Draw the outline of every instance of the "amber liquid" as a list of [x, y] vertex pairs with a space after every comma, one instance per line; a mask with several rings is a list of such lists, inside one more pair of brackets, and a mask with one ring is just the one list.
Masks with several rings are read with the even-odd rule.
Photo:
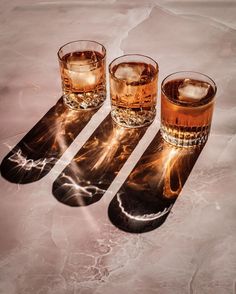
[[214, 88], [209, 83], [209, 89], [207, 95], [203, 98], [197, 101], [183, 100], [178, 100], [178, 89], [185, 79], [178, 79], [167, 82], [163, 87], [161, 101], [161, 132], [164, 139], [170, 143], [175, 144], [173, 145], [188, 147], [200, 145], [205, 143], [208, 137], [210, 130], [213, 111], [214, 103]]
[[63, 56], [62, 61], [60, 61], [60, 66], [62, 81], [62, 87], [64, 95], [64, 101], [70, 108], [75, 109], [80, 109], [95, 108], [100, 106], [104, 101], [106, 97], [105, 70], [105, 61], [103, 55], [98, 52], [94, 51], [79, 51], [75, 52], [69, 53]]
[[[157, 71], [151, 64], [132, 62], [127, 62], [125, 63], [121, 63], [113, 67], [110, 77], [111, 100], [112, 106], [112, 118], [119, 124], [126, 127], [138, 127], [150, 124], [155, 117], [156, 111], [157, 80]], [[128, 68], [128, 72], [122, 76], [122, 73], [117, 75], [118, 71], [122, 72], [124, 68]]]

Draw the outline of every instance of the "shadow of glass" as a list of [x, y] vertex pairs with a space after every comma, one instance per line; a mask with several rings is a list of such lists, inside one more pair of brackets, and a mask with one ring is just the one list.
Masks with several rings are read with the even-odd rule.
[[132, 171], [118, 192], [112, 200], [108, 209], [108, 215], [111, 221], [114, 225], [122, 230], [133, 233], [141, 233], [153, 230], [163, 224], [170, 212], [188, 177], [203, 147], [192, 149], [174, 147], [163, 140], [159, 131]]
[[72, 161], [62, 172], [53, 184], [53, 194], [58, 201], [70, 206], [86, 206], [99, 201], [106, 191], [138, 143], [147, 130], [148, 127], [132, 129], [121, 127], [114, 122], [109, 114], [103, 121], [76, 155]]
[[10, 182], [24, 184], [36, 181], [45, 176], [51, 169], [80, 132], [86, 125], [98, 109], [92, 110], [88, 110], [74, 111], [65, 106], [61, 97], [58, 101], [44, 116], [4, 158], [1, 164], [1, 175]]

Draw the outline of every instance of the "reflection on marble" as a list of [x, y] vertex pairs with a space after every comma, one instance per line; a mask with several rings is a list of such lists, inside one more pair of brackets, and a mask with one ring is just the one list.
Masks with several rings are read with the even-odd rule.
[[74, 111], [66, 107], [63, 102], [62, 97], [53, 108], [51, 108], [45, 115], [4, 158], [1, 164], [1, 172], [2, 176], [11, 182], [23, 184], [39, 180], [47, 174], [70, 145], [85, 126], [97, 110], [81, 111]]
[[47, 175], [38, 181], [24, 185], [15, 185], [1, 177], [0, 234], [0, 294], [117, 294], [121, 292], [132, 294], [148, 293], [175, 294], [235, 294], [236, 250], [235, 194], [236, 162], [236, 102], [235, 98], [236, 66], [235, 1], [209, 0], [135, 0], [131, 1], [119, 0], [36, 1], [28, 0], [9, 1], [2, 0], [0, 4], [1, 45], [0, 49], [1, 59], [0, 86], [1, 104], [0, 154], [2, 160], [9, 151], [9, 146], [14, 147], [57, 101], [61, 93], [60, 77], [56, 53], [61, 44], [78, 39], [92, 39], [103, 43], [107, 49], [107, 63], [122, 53], [140, 53], [148, 55], [158, 61], [160, 67], [159, 82], [168, 74], [181, 70], [193, 70], [202, 72], [212, 77], [218, 87], [211, 134], [165, 223], [155, 230], [141, 234], [132, 234], [121, 231], [111, 224], [107, 214], [109, 204], [159, 129], [159, 115], [149, 128], [100, 201], [88, 206], [76, 208], [61, 204], [52, 196], [52, 184], [110, 111], [109, 99], [94, 116]]
[[74, 206], [84, 206], [92, 204], [100, 200], [136, 146], [146, 131], [148, 127], [136, 128], [125, 128], [120, 126], [113, 121], [110, 114], [109, 114], [99, 126], [75, 156], [72, 161], [62, 172], [53, 184], [53, 194], [57, 199], [59, 201], [67, 205]]

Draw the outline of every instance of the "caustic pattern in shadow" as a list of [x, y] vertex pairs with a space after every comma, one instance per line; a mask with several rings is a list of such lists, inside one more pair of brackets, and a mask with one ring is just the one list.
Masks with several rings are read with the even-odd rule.
[[125, 231], [136, 233], [146, 232], [154, 229], [161, 225], [166, 219], [171, 210], [187, 179], [202, 149], [202, 148], [191, 149], [174, 147], [163, 140], [159, 131], [132, 171], [122, 186], [109, 205], [108, 212], [109, 217], [112, 223], [119, 228]]
[[76, 155], [70, 164], [66, 167], [53, 184], [53, 194], [57, 199], [59, 201], [67, 205], [74, 206], [85, 206], [97, 202], [104, 194], [132, 152], [145, 132], [147, 128], [130, 129], [121, 127], [114, 122], [109, 114], [95, 131]]
[[74, 111], [65, 106], [61, 97], [56, 105], [49, 110], [45, 115], [24, 137], [7, 155], [3, 160], [1, 164], [1, 175], [10, 182], [23, 184], [33, 182], [40, 179], [48, 173], [75, 138], [86, 125], [93, 115], [98, 110], [88, 110]]

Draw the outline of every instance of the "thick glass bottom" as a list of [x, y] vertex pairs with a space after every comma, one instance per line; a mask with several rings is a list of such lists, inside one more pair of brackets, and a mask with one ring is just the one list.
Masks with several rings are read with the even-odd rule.
[[85, 109], [83, 110], [90, 109], [94, 109], [98, 108], [102, 105], [106, 98], [106, 93], [105, 91], [99, 92], [95, 92], [89, 91], [91, 92], [75, 93], [67, 93], [63, 95], [63, 100], [66, 105], [70, 108], [74, 110], [78, 110]]
[[154, 108], [150, 110], [138, 109], [116, 107], [112, 107], [111, 115], [114, 121], [118, 124], [124, 127], [131, 128], [137, 128], [150, 125], [153, 121], [155, 117], [156, 113], [156, 109]]
[[166, 125], [162, 122], [160, 131], [163, 138], [163, 139], [169, 143], [179, 147], [194, 147], [199, 146], [205, 144], [208, 138], [209, 133], [210, 129], [210, 126], [194, 127], [186, 127], [180, 126]]

